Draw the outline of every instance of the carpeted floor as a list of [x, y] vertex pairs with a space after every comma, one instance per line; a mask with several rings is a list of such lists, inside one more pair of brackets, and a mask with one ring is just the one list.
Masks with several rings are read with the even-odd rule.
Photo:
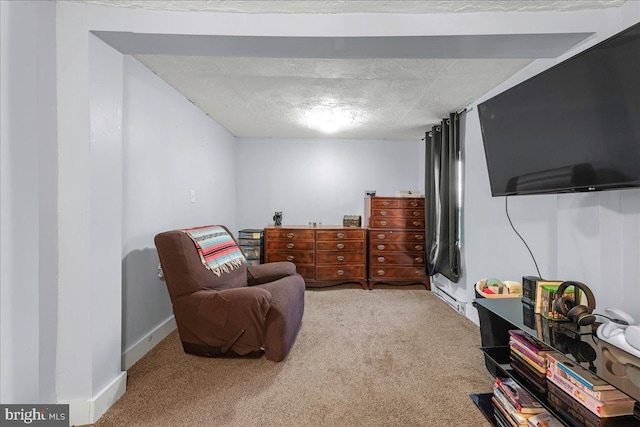
[[449, 307], [430, 292], [423, 290], [388, 290], [330, 289], [307, 291], [303, 325], [291, 353], [284, 362], [274, 363], [264, 359], [215, 359], [201, 358], [183, 353], [175, 331], [137, 363], [128, 372], [127, 392], [97, 421], [96, 426], [430, 426], [489, 426], [469, 397], [469, 393], [490, 391], [493, 380], [484, 365], [478, 327]]

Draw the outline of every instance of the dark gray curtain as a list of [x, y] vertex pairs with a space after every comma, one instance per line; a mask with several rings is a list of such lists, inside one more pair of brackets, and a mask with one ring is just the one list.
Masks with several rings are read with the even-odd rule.
[[452, 113], [448, 119], [444, 119], [440, 124], [433, 127], [426, 135], [426, 156], [425, 199], [426, 221], [426, 268], [429, 276], [439, 273], [456, 283], [459, 279], [461, 274], [460, 243], [460, 185], [459, 178], [460, 156], [459, 127], [459, 114]]

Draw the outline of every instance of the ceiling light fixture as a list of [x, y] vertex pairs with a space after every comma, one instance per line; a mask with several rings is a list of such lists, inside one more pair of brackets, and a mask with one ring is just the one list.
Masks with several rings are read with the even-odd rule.
[[357, 126], [362, 120], [362, 115], [352, 108], [343, 105], [339, 105], [335, 100], [327, 100], [318, 105], [310, 108], [303, 112], [300, 120], [309, 128], [315, 129], [327, 134], [333, 134], [348, 128]]

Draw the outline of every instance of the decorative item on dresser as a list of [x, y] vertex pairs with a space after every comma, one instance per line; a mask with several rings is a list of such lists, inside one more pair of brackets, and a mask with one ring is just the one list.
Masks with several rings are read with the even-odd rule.
[[303, 276], [307, 287], [323, 287], [349, 283], [357, 283], [364, 289], [368, 289], [366, 271], [366, 229], [358, 227], [324, 226], [312, 228], [305, 226], [283, 226], [279, 227], [267, 227], [264, 234], [265, 242], [265, 262], [288, 261], [295, 263], [299, 274]]
[[421, 284], [430, 289], [430, 278], [426, 275], [424, 247], [425, 243], [425, 222], [424, 197], [365, 197], [365, 224], [368, 228], [369, 240], [369, 273], [368, 277], [370, 290], [376, 284], [401, 285]]

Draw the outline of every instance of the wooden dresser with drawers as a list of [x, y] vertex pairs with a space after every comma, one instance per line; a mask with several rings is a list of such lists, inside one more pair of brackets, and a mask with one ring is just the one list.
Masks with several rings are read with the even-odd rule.
[[425, 198], [401, 197], [380, 197], [374, 196], [365, 198], [365, 214], [364, 223], [368, 228], [368, 274], [369, 288], [373, 289], [376, 284], [401, 285], [421, 284], [430, 290], [430, 282], [425, 270]]
[[265, 262], [288, 261], [295, 263], [298, 273], [303, 276], [307, 287], [324, 287], [347, 283], [358, 283], [363, 289], [367, 289], [366, 248], [366, 229], [359, 227], [323, 226], [313, 228], [306, 226], [272, 226], [264, 229]]

